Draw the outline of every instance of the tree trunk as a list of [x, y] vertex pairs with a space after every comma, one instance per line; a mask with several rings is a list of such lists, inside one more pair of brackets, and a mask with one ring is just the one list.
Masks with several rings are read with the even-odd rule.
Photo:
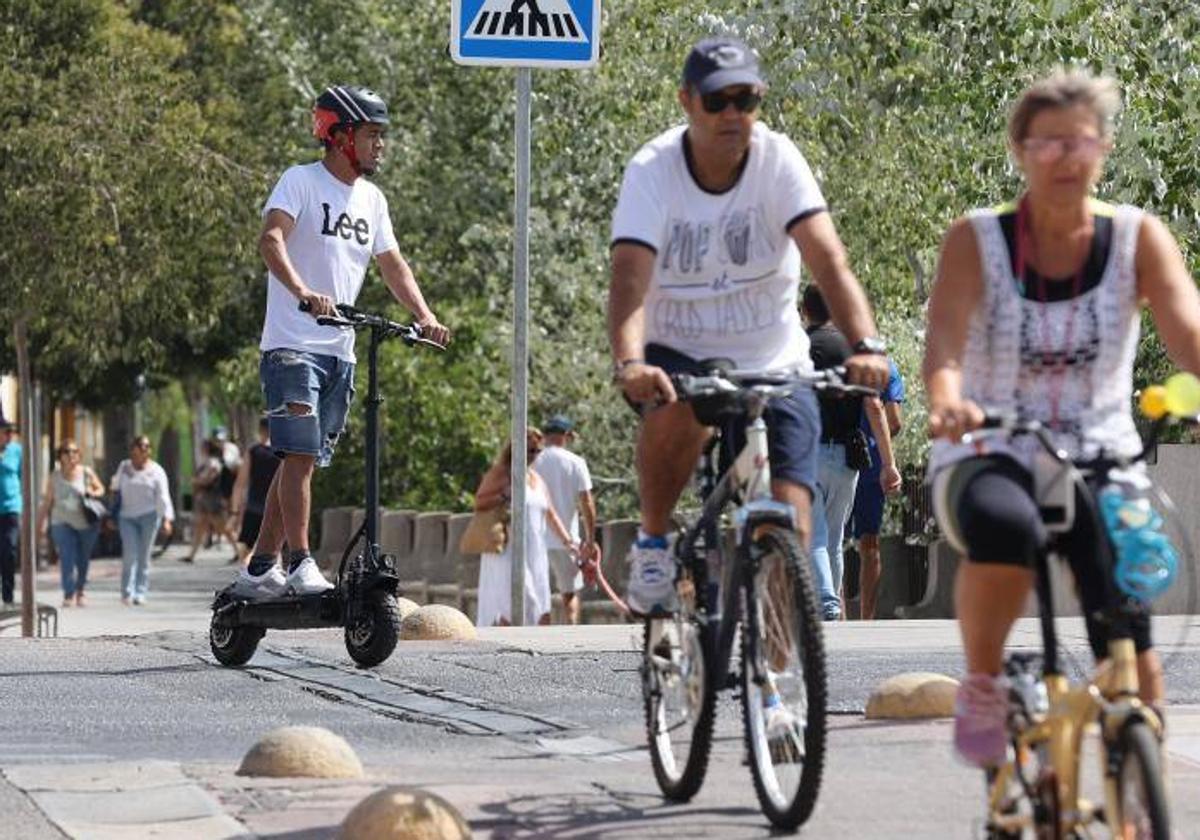
[[111, 476], [120, 462], [127, 457], [136, 431], [134, 425], [134, 409], [132, 405], [115, 405], [104, 409], [103, 416], [103, 429], [105, 454], [103, 468], [98, 464], [94, 467], [102, 475]]
[[182, 510], [180, 491], [182, 476], [181, 472], [182, 468], [181, 460], [180, 435], [174, 424], [169, 424], [162, 432], [158, 446], [157, 460], [167, 474], [169, 490], [172, 502], [177, 511]]
[[[35, 593], [35, 573], [33, 555], [33, 519], [35, 498], [31, 465], [31, 453], [37, 453], [37, 440], [29, 441], [27, 436], [24, 447], [21, 473], [22, 495], [22, 512], [19, 539], [19, 554], [21, 578], [22, 637], [34, 636]], [[19, 404], [18, 427], [24, 427], [28, 431], [32, 425], [33, 388], [28, 349], [25, 318], [18, 318], [14, 324], [14, 341], [17, 358]]]

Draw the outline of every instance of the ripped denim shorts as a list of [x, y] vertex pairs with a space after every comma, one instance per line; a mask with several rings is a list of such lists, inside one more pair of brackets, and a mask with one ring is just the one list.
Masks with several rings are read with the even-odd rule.
[[[355, 365], [338, 357], [283, 348], [263, 352], [260, 362], [260, 378], [266, 402], [272, 448], [278, 453], [292, 453], [316, 456], [317, 467], [329, 466], [338, 439], [343, 430], [354, 394], [353, 377]], [[308, 410], [299, 413], [289, 411], [289, 405], [298, 405]]]

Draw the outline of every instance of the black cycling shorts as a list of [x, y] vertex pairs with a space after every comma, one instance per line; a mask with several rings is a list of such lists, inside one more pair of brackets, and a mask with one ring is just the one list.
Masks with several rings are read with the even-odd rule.
[[[1052, 536], [1043, 523], [1034, 498], [1032, 474], [1009, 457], [989, 456], [954, 465], [951, 469], [969, 468], [973, 472], [949, 503], [971, 562], [1015, 564], [1033, 568], [1038, 556], [1050, 547]], [[1097, 534], [1104, 531], [1096, 527], [1094, 504], [1079, 490], [1076, 495], [1075, 518], [1071, 530], [1054, 536], [1053, 549], [1065, 558], [1074, 576], [1092, 650], [1097, 659], [1106, 658], [1109, 629], [1102, 618], [1107, 595], [1104, 568], [1111, 568], [1114, 562], [1113, 548], [1107, 537], [1097, 541]], [[1130, 633], [1139, 652], [1152, 648], [1149, 611], [1143, 604], [1129, 619]]]

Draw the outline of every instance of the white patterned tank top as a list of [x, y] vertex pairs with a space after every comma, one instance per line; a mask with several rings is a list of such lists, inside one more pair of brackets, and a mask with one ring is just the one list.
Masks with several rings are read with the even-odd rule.
[[[1135, 260], [1142, 210], [1128, 205], [1113, 206], [1093, 199], [1090, 208], [1097, 222], [1110, 219], [1111, 235], [1106, 259], [1098, 268], [1098, 280], [1077, 295], [1043, 300], [1023, 293], [1001, 219], [1014, 211], [1013, 205], [972, 211], [969, 216], [980, 254], [984, 295], [970, 322], [962, 361], [963, 395], [987, 410], [1013, 415], [1022, 421], [1035, 420], [1052, 426], [1055, 444], [1074, 457], [1090, 458], [1102, 451], [1131, 456], [1141, 449], [1132, 414], [1133, 366], [1140, 329]], [[995, 439], [982, 447], [936, 441], [931, 454], [930, 474], [956, 461], [982, 454], [1009, 454], [1025, 465], [1038, 445], [1033, 438], [1018, 438], [1011, 442]]]

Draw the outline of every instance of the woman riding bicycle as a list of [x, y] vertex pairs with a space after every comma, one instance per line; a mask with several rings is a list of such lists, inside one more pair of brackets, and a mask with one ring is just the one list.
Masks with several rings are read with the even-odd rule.
[[[1113, 80], [1062, 70], [1026, 89], [1011, 114], [1007, 133], [1012, 156], [1025, 176], [1026, 193], [1015, 203], [973, 212], [953, 223], [942, 245], [938, 280], [930, 300], [924, 373], [934, 442], [931, 468], [941, 529], [969, 556], [957, 573], [955, 604], [969, 671], [957, 695], [954, 740], [959, 754], [972, 765], [995, 766], [1005, 759], [1007, 694], [1001, 671], [1004, 642], [1031, 589], [1034, 563], [1050, 541], [1034, 499], [1031, 461], [1037, 443], [1031, 438], [963, 444], [960, 436], [980, 426], [986, 409], [1046, 424], [1057, 446], [1073, 457], [1137, 454], [1141, 443], [1131, 414], [1133, 371], [1142, 302], [1149, 306], [1170, 357], [1183, 369], [1200, 374], [1200, 299], [1175, 240], [1161, 221], [1138, 208], [1105, 204], [1091, 197], [1112, 145], [1113, 125], [1121, 97]], [[1077, 505], [1074, 525], [1058, 543], [1074, 570], [1093, 651], [1099, 660], [1106, 655], [1106, 629], [1093, 612], [1103, 603], [1104, 584], [1086, 563], [1095, 552], [1095, 522]], [[1151, 646], [1149, 614], [1132, 618], [1142, 700], [1158, 706], [1164, 694], [1161, 665]]]

